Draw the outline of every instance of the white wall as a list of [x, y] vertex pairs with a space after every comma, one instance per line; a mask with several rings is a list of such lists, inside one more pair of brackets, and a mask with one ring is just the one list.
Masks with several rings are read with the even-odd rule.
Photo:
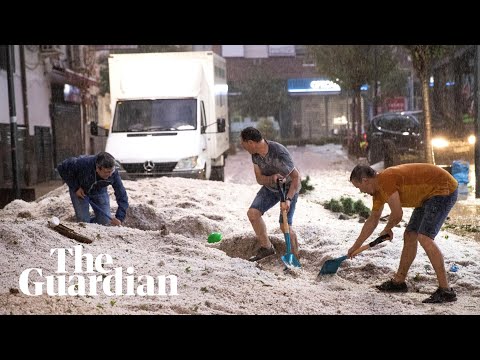
[[244, 45], [244, 48], [245, 58], [268, 58], [268, 45]]
[[29, 116], [29, 131], [30, 135], [34, 135], [34, 126], [38, 126], [51, 127], [51, 121], [49, 111], [49, 107], [51, 95], [50, 82], [45, 76], [45, 66], [43, 58], [40, 56], [38, 51], [32, 52], [26, 48], [25, 51], [26, 73], [27, 85]]
[[[44, 63], [38, 52], [38, 45], [25, 46], [26, 76], [26, 80], [28, 99], [29, 123], [29, 134], [34, 135], [34, 125], [51, 127], [49, 112], [50, 94], [49, 82], [44, 75]], [[20, 55], [19, 46], [15, 44], [15, 65], [14, 82], [17, 125], [25, 125], [20, 64]], [[10, 118], [8, 102], [8, 95], [7, 72], [4, 70], [0, 70], [0, 123], [10, 123]], [[32, 52], [28, 49], [37, 50]]]
[[[13, 75], [13, 84], [15, 92], [14, 96], [15, 98], [15, 103], [16, 117], [17, 125], [24, 125], [22, 94], [20, 72], [19, 51], [18, 46], [14, 46], [15, 56], [15, 71]], [[9, 97], [7, 71], [0, 68], [0, 123], [10, 123]]]
[[225, 57], [243, 57], [244, 55], [244, 49], [243, 45], [222, 45], [222, 56]]

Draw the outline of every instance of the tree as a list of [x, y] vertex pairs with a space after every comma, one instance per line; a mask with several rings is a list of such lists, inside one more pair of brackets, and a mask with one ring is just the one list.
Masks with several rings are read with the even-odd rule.
[[395, 68], [395, 62], [392, 55], [392, 50], [390, 46], [378, 45], [311, 45], [307, 47], [308, 51], [314, 58], [316, 62], [317, 71], [324, 76], [339, 84], [344, 91], [351, 91], [353, 94], [354, 107], [352, 129], [357, 136], [357, 141], [362, 133], [361, 114], [361, 85], [379, 81], [384, 78]]
[[431, 73], [433, 63], [448, 52], [451, 48], [445, 45], [403, 45], [411, 54], [413, 66], [421, 83], [423, 103], [424, 119], [425, 147], [425, 162], [435, 164], [433, 150], [431, 142], [432, 138], [431, 119], [432, 120], [429, 91], [429, 80]]
[[237, 106], [242, 113], [255, 119], [262, 116], [278, 116], [280, 108], [286, 105], [289, 101], [286, 81], [281, 79], [271, 79], [265, 72], [258, 70], [253, 70], [250, 74], [246, 76], [246, 79], [240, 82], [235, 85], [236, 89], [241, 93], [237, 101]]

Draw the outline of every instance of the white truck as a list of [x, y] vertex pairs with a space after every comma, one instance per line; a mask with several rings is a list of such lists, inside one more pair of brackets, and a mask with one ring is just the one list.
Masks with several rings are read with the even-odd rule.
[[229, 132], [226, 72], [226, 64], [225, 59], [210, 51], [197, 52], [148, 53], [128, 54], [110, 54], [109, 59], [109, 69], [112, 122], [105, 150], [113, 155], [118, 163], [120, 175], [125, 179], [160, 176], [175, 176], [224, 181], [224, 167], [229, 147]]

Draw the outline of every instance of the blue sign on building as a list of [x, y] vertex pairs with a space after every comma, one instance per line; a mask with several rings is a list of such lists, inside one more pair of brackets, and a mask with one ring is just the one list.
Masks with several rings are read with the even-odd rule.
[[339, 94], [341, 90], [340, 86], [334, 82], [330, 80], [318, 78], [298, 78], [296, 79], [288, 79], [287, 84], [289, 93], [316, 93], [325, 95], [330, 94]]

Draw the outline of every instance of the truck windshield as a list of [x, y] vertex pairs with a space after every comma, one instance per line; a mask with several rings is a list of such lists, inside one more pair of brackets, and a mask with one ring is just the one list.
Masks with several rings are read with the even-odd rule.
[[196, 99], [157, 99], [155, 100], [133, 100], [117, 101], [112, 129], [112, 132], [143, 132], [166, 131], [174, 131], [195, 130], [197, 127], [196, 121], [197, 117]]

